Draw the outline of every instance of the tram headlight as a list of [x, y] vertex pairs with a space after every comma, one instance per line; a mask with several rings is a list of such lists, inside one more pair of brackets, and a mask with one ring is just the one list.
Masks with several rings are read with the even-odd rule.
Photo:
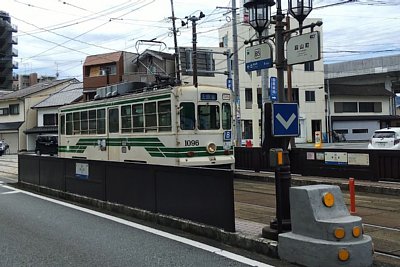
[[217, 148], [216, 144], [214, 143], [209, 143], [206, 148], [208, 153], [210, 154], [214, 154], [216, 152]]

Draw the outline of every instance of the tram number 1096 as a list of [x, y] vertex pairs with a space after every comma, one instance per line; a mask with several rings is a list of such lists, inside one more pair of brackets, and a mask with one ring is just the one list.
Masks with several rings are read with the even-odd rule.
[[185, 140], [185, 146], [199, 146], [199, 140]]

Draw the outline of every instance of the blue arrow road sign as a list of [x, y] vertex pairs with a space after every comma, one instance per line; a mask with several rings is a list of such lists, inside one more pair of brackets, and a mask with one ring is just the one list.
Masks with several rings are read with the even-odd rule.
[[272, 111], [273, 116], [272, 123], [273, 132], [273, 136], [279, 137], [292, 136], [299, 136], [299, 124], [298, 107], [298, 103], [275, 103], [272, 105], [273, 113]]

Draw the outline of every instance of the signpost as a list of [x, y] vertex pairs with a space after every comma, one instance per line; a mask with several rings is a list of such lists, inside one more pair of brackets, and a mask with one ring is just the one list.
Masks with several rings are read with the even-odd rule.
[[264, 69], [271, 68], [273, 64], [272, 51], [271, 45], [268, 43], [261, 43], [263, 44], [253, 45], [255, 46], [246, 47], [245, 52], [245, 66], [246, 72], [250, 72], [251, 71]]
[[298, 107], [298, 103], [275, 103], [272, 105], [273, 113], [272, 111], [273, 116], [272, 123], [273, 132], [273, 136], [278, 137], [289, 137], [293, 136], [295, 137], [299, 135], [299, 124]]
[[320, 36], [319, 32], [315, 31], [290, 38], [287, 43], [287, 65], [293, 65], [307, 62], [320, 60], [321, 56], [320, 45]]
[[275, 77], [270, 77], [270, 99], [273, 103], [274, 102], [278, 100], [278, 93], [277, 82], [277, 78]]

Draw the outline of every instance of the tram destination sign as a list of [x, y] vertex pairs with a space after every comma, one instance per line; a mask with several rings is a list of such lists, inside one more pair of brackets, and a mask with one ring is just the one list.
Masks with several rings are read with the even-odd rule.
[[245, 66], [246, 72], [250, 72], [251, 71], [264, 69], [271, 68], [273, 64], [272, 51], [271, 45], [268, 43], [262, 43], [262, 44], [246, 47], [245, 52]]
[[315, 31], [315, 32], [308, 33], [297, 36], [292, 37], [288, 40], [287, 45], [287, 64], [292, 65], [299, 64], [307, 62], [320, 60], [321, 56], [320, 45], [320, 36], [319, 32]]

